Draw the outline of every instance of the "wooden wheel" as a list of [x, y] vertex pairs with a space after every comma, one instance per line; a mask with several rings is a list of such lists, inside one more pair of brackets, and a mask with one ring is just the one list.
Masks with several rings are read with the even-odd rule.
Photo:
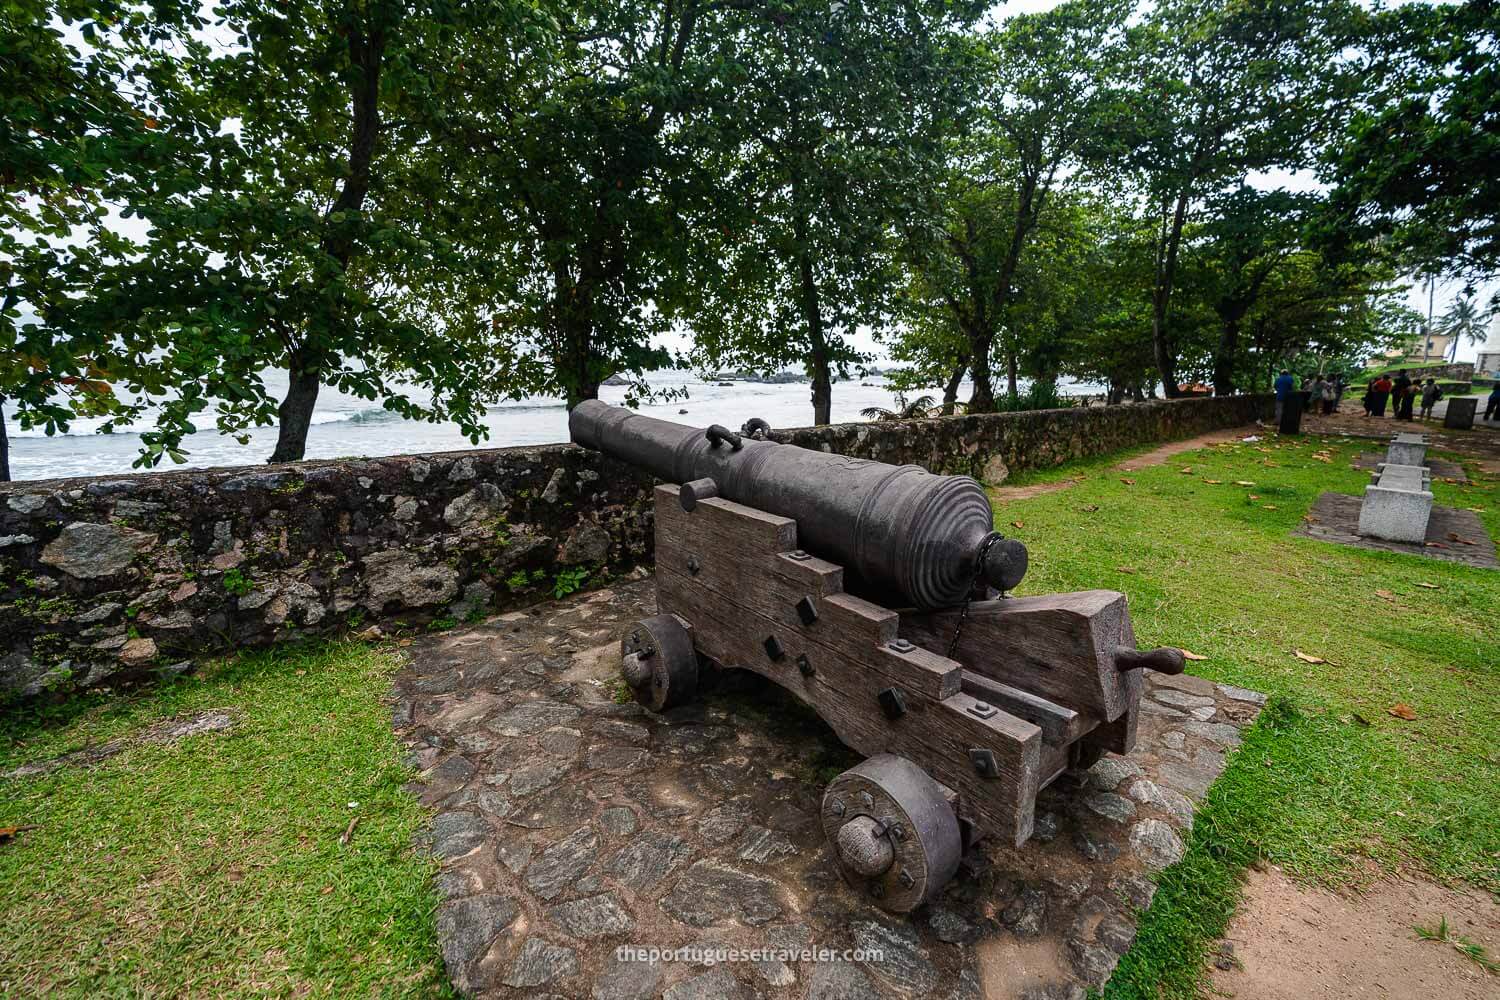
[[910, 760], [890, 754], [880, 754], [841, 774], [828, 787], [823, 798], [822, 822], [836, 861], [848, 883], [868, 893], [884, 910], [905, 913], [934, 898], [955, 873], [963, 850], [958, 820], [941, 786]]
[[660, 712], [691, 701], [698, 688], [698, 663], [690, 632], [681, 620], [674, 615], [664, 614], [638, 621], [622, 640], [622, 674], [637, 701], [654, 711]]

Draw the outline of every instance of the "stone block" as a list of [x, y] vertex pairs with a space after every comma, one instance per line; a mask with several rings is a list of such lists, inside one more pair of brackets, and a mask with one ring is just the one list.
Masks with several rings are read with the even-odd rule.
[[1367, 486], [1359, 520], [1359, 534], [1393, 541], [1411, 542], [1419, 544], [1424, 541], [1434, 498], [1429, 491], [1386, 487], [1382, 486]]
[[1387, 463], [1414, 466], [1424, 466], [1427, 444], [1424, 434], [1403, 433], [1394, 436], [1387, 450]]
[[1444, 427], [1450, 429], [1472, 429], [1474, 423], [1479, 397], [1456, 397], [1449, 400], [1444, 421]]

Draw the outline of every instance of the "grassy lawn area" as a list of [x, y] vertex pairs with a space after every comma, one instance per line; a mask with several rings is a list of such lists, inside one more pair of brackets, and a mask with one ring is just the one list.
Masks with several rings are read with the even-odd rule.
[[[43, 713], [0, 720], [0, 771], [107, 741], [158, 721], [226, 708], [238, 720], [232, 730], [190, 736], [176, 743], [138, 744], [93, 767], [63, 767], [46, 775], [0, 781], [0, 827], [35, 825], [0, 850], [0, 996], [429, 996], [446, 994], [431, 918], [430, 866], [410, 845], [423, 811], [400, 787], [408, 778], [382, 700], [397, 658], [389, 653], [350, 643], [303, 651], [275, 650], [207, 665], [198, 675], [129, 696], [85, 696]], [[355, 816], [360, 819], [346, 845], [339, 840]]]
[[[1195, 997], [1204, 948], [1219, 936], [1236, 902], [1240, 872], [1258, 859], [1281, 865], [1295, 878], [1334, 886], [1364, 882], [1403, 865], [1500, 893], [1500, 572], [1289, 536], [1321, 491], [1360, 493], [1369, 475], [1350, 469], [1354, 454], [1379, 448], [1374, 441], [1311, 437], [1295, 443], [1230, 444], [1181, 455], [1160, 466], [1125, 473], [1112, 469], [1120, 455], [1031, 477], [1032, 482], [1084, 476], [1072, 488], [998, 506], [996, 523], [1031, 546], [1032, 566], [1025, 593], [1103, 586], [1128, 593], [1141, 645], [1177, 644], [1207, 658], [1190, 664], [1190, 672], [1270, 693], [1274, 700], [1211, 794], [1194, 830], [1187, 860], [1166, 874], [1139, 936], [1105, 992], [1110, 998]], [[1434, 484], [1438, 504], [1476, 508], [1492, 537], [1500, 537], [1500, 481], [1482, 479], [1469, 464], [1470, 485]], [[1399, 702], [1411, 707], [1416, 718], [1407, 722], [1388, 713]], [[1313, 665], [1295, 657], [1297, 650], [1328, 662]]]

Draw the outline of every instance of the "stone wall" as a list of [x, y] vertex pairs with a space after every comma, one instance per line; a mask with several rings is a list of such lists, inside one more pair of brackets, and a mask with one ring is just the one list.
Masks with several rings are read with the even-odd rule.
[[[112, 684], [187, 668], [187, 656], [351, 629], [437, 626], [523, 604], [620, 575], [650, 560], [650, 479], [630, 467], [568, 445], [271, 466], [0, 484], [0, 698]], [[1267, 397], [1230, 398], [789, 430], [777, 436], [786, 442], [895, 463], [912, 463], [998, 482], [1012, 469], [1043, 467], [1140, 444], [1176, 439], [1249, 422], [1266, 413]]]

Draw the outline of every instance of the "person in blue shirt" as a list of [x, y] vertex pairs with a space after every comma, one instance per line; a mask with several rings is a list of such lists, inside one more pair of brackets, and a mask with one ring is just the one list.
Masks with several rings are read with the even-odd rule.
[[1492, 389], [1487, 398], [1484, 420], [1500, 419], [1500, 383], [1497, 383]]
[[1282, 418], [1285, 399], [1295, 390], [1295, 380], [1289, 371], [1283, 370], [1274, 382], [1275, 400], [1275, 420], [1279, 424]]

